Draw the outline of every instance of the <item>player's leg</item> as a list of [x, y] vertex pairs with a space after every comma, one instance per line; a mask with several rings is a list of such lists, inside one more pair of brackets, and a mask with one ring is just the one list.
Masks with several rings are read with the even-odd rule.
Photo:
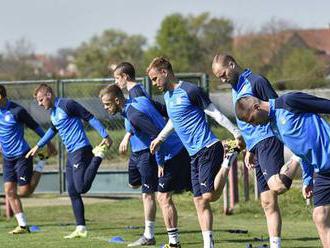
[[84, 237], [87, 237], [87, 232], [85, 220], [84, 208], [84, 204], [81, 196], [77, 191], [75, 187], [74, 181], [73, 168], [74, 161], [72, 157], [72, 154], [68, 154], [66, 169], [66, 174], [67, 188], [68, 192], [71, 202], [73, 212], [75, 217], [76, 223], [76, 227], [74, 231], [70, 234], [64, 237], [64, 238], [68, 239]]
[[21, 234], [30, 232], [28, 228], [26, 218], [23, 209], [21, 201], [17, 193], [17, 183], [21, 183], [22, 186], [27, 183], [26, 180], [27, 179], [26, 175], [21, 174], [22, 178], [17, 174], [16, 168], [16, 164], [17, 160], [11, 160], [3, 159], [3, 167], [4, 187], [6, 198], [8, 199], [10, 206], [14, 213], [17, 221], [19, 225], [9, 233], [14, 234]]
[[142, 192], [142, 198], [144, 211], [145, 225], [145, 229], [143, 235], [139, 239], [132, 243], [128, 245], [130, 247], [146, 245], [155, 245], [156, 241], [154, 235], [155, 224], [156, 210], [156, 204], [155, 193], [157, 190], [158, 182], [156, 161], [154, 156], [150, 154], [149, 150], [145, 150], [137, 153], [138, 157], [137, 167], [139, 170], [141, 176]]
[[19, 176], [18, 178], [21, 179], [25, 179], [25, 182], [24, 180], [22, 185], [21, 183], [18, 188], [18, 194], [20, 197], [24, 197], [28, 196], [33, 193], [38, 184], [40, 180], [41, 174], [41, 172], [37, 171], [33, 171], [33, 157], [25, 158], [25, 156], [21, 156], [23, 157], [18, 158], [16, 168], [17, 168], [17, 172]]
[[313, 220], [317, 228], [318, 233], [320, 237], [323, 247], [330, 247], [330, 173], [326, 174], [317, 174], [315, 180], [313, 191], [314, 206], [313, 215]]
[[178, 221], [178, 217], [177, 212], [175, 205], [173, 201], [171, 192], [176, 191], [181, 191], [187, 189], [188, 181], [190, 181], [189, 172], [190, 163], [190, 159], [185, 149], [182, 149], [176, 156], [169, 160], [165, 161], [164, 171], [164, 175], [158, 179], [158, 190], [157, 199], [161, 208], [164, 220], [165, 225], [168, 233], [169, 241], [168, 247], [181, 247], [179, 240], [179, 233], [177, 225]]
[[278, 191], [271, 190], [269, 186], [269, 181], [273, 179], [275, 175], [279, 175], [283, 166], [284, 162], [284, 151], [283, 144], [279, 140], [274, 137], [270, 137], [260, 142], [252, 149], [255, 154], [256, 162], [256, 172], [258, 183], [258, 189], [260, 193], [261, 202], [265, 215], [267, 222], [268, 231], [270, 239], [270, 248], [277, 248], [281, 247], [281, 236], [282, 220], [279, 206], [278, 201]]
[[213, 216], [209, 201], [202, 196], [202, 187], [206, 186], [201, 184], [199, 177], [199, 159], [201, 158], [197, 153], [197, 156], [191, 156], [191, 179], [193, 192], [194, 196], [193, 200], [197, 213], [199, 224], [202, 232], [203, 238], [204, 248], [214, 248], [214, 243], [212, 234], [213, 222]]
[[102, 161], [101, 157], [94, 156], [92, 152], [92, 148], [89, 146], [80, 149], [69, 154], [72, 158], [73, 163], [72, 165], [74, 185], [76, 190], [79, 194], [87, 193], [90, 189], [97, 173], [99, 167]]
[[[266, 168], [263, 172], [267, 180], [267, 183], [270, 189], [280, 194], [285, 192], [290, 189], [293, 179], [300, 165], [299, 161], [298, 161], [296, 156], [292, 156], [288, 162], [284, 165], [284, 159], [283, 155], [284, 151], [283, 145], [278, 139], [274, 137], [270, 137], [262, 141], [258, 144], [258, 148], [262, 154], [262, 162], [260, 162], [261, 166]], [[283, 165], [278, 165], [280, 161]], [[279, 167], [280, 169], [276, 171]]]

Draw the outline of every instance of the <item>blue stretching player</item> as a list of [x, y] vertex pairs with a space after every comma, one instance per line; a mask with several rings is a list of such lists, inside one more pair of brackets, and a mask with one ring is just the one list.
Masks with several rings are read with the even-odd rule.
[[[308, 199], [314, 194], [314, 204], [313, 219], [318, 231], [323, 247], [330, 247], [330, 138], [330, 126], [319, 114], [330, 114], [330, 101], [326, 99], [320, 98], [303, 93], [289, 93], [278, 98], [267, 101], [263, 101], [257, 98], [250, 96], [241, 98], [237, 101], [235, 109], [238, 118], [254, 125], [265, 125], [269, 123], [275, 135], [279, 139], [295, 154], [302, 159], [303, 179], [303, 196]], [[313, 186], [313, 173], [316, 173], [315, 181]]]
[[[129, 186], [132, 188], [138, 188], [141, 186], [140, 173], [138, 167], [142, 163], [141, 158], [148, 160], [143, 163], [148, 165], [149, 161], [149, 156], [143, 155], [140, 153], [149, 153], [147, 146], [132, 132], [130, 122], [125, 119], [125, 128], [127, 132], [119, 146], [119, 153], [126, 153], [128, 149], [128, 145], [130, 142], [131, 150], [128, 169], [129, 177]], [[130, 62], [121, 62], [114, 70], [114, 74], [115, 82], [122, 90], [126, 89], [129, 95], [129, 99], [133, 99], [136, 97], [144, 96], [151, 100], [158, 110], [166, 117], [167, 115], [165, 106], [152, 100], [144, 88], [141, 83], [137, 83], [135, 79], [135, 68]], [[154, 232], [156, 212], [156, 203], [155, 194], [142, 193], [142, 198], [145, 211], [145, 227], [144, 234], [139, 239], [134, 242], [129, 244], [131, 246], [152, 245], [155, 243]]]
[[[71, 99], [61, 98], [55, 97], [52, 88], [46, 84], [41, 84], [35, 89], [34, 96], [40, 106], [44, 107], [47, 110], [51, 110], [50, 116], [51, 122], [51, 126], [43, 137], [38, 141], [37, 145], [30, 150], [26, 156], [28, 158], [35, 155], [39, 149], [49, 142], [58, 132], [65, 146], [68, 153], [66, 167], [66, 172], [67, 188], [71, 201], [73, 210], [76, 220], [77, 225], [75, 231], [64, 237], [69, 239], [83, 237], [87, 237], [87, 232], [84, 213], [84, 205], [82, 199], [81, 194], [88, 192], [96, 175], [98, 169], [104, 157], [110, 148], [112, 141], [101, 123], [89, 112], [80, 104]], [[82, 125], [81, 119], [89, 123], [100, 135], [103, 139], [100, 145], [95, 147], [93, 151]]]
[[[145, 144], [145, 152], [140, 151], [150, 159], [144, 163], [137, 163], [137, 168], [140, 175], [139, 179], [143, 185], [142, 191], [152, 193], [158, 190], [157, 198], [162, 211], [165, 224], [168, 232], [169, 242], [165, 247], [180, 247], [177, 225], [177, 212], [171, 196], [171, 192], [184, 190], [190, 188], [190, 175], [189, 156], [177, 135], [173, 133], [160, 148], [155, 157], [149, 153], [149, 146], [152, 139], [156, 138], [159, 133], [165, 125], [165, 121], [163, 117], [154, 106], [150, 99], [144, 96], [126, 100], [120, 88], [116, 85], [110, 85], [100, 91], [100, 97], [105, 109], [112, 115], [120, 112], [130, 124], [134, 135]], [[143, 189], [145, 183], [150, 187]], [[157, 164], [158, 166], [158, 179], [157, 176]], [[138, 244], [127, 245], [130, 246], [135, 246]]]
[[148, 75], [152, 81], [160, 90], [165, 92], [164, 97], [168, 115], [170, 119], [163, 130], [151, 144], [151, 150], [153, 153], [163, 141], [171, 130], [175, 130], [189, 154], [191, 158], [191, 177], [194, 196], [194, 203], [197, 211], [200, 227], [202, 231], [204, 243], [204, 248], [214, 248], [214, 243], [212, 235], [213, 215], [211, 210], [210, 203], [219, 199], [227, 178], [229, 170], [229, 166], [235, 157], [228, 153], [223, 164], [224, 150], [222, 144], [211, 131], [205, 115], [205, 113], [213, 118], [220, 124], [228, 129], [235, 136], [238, 147], [243, 148], [245, 144], [238, 129], [219, 111], [216, 108], [202, 89], [191, 83], [178, 81], [174, 74], [171, 64], [166, 58], [158, 57], [152, 61], [147, 70]]
[[[288, 165], [283, 167], [284, 161], [284, 148], [282, 142], [276, 138], [269, 125], [257, 126], [252, 125], [237, 119], [237, 124], [240, 129], [246, 144], [248, 150], [245, 159], [245, 163], [249, 169], [255, 168], [258, 184], [258, 190], [260, 194], [261, 202], [266, 217], [269, 236], [270, 238], [270, 248], [281, 248], [281, 227], [282, 223], [279, 205], [278, 204], [278, 195], [289, 189], [295, 172], [299, 167], [299, 163], [292, 158]], [[217, 54], [214, 58], [212, 65], [212, 69], [215, 76], [223, 83], [229, 83], [232, 87], [232, 95], [233, 105], [235, 105], [236, 101], [243, 96], [254, 96], [265, 101], [277, 98], [278, 96], [267, 79], [262, 76], [255, 74], [249, 69], [244, 70], [240, 67], [232, 56], [225, 54]], [[294, 168], [291, 175], [286, 175], [284, 171], [286, 170], [287, 166]]]
[[[6, 89], [3, 85], [0, 85], [0, 142], [3, 159], [3, 167], [4, 189], [6, 197], [15, 215], [18, 225], [15, 229], [9, 232], [11, 234], [21, 234], [28, 233], [29, 229], [23, 209], [20, 197], [27, 196], [33, 193], [40, 179], [41, 173], [43, 169], [43, 164], [41, 163], [33, 169], [33, 162], [32, 158], [25, 158], [25, 154], [31, 149], [24, 138], [24, 125], [28, 127], [41, 137], [45, 134], [39, 125], [23, 107], [8, 99]], [[50, 143], [48, 147], [50, 154], [55, 154], [57, 149]]]

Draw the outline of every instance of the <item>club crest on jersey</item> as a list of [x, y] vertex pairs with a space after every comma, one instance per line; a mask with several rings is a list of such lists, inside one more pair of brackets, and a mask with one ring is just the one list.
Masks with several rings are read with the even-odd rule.
[[5, 115], [4, 119], [7, 123], [8, 122], [12, 119], [11, 118], [10, 114], [6, 114], [8, 115]]

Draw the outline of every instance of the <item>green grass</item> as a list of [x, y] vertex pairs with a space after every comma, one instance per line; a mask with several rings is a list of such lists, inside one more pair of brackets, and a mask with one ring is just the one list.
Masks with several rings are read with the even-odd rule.
[[[15, 219], [7, 223], [2, 216], [0, 222], [0, 247], [31, 247], [35, 248], [40, 247], [54, 248], [63, 247], [126, 247], [127, 243], [121, 245], [106, 242], [114, 236], [122, 236], [126, 242], [136, 240], [143, 231], [143, 225], [142, 202], [138, 199], [127, 199], [123, 200], [112, 200], [107, 203], [98, 203], [86, 205], [86, 217], [88, 221], [89, 235], [88, 239], [72, 240], [64, 240], [63, 237], [74, 229], [74, 224], [71, 208], [67, 206], [35, 207], [25, 208], [30, 224], [37, 225], [41, 228], [41, 232], [18, 236], [6, 235], [7, 231], [16, 226]], [[254, 201], [240, 203], [235, 209], [235, 213], [229, 217], [222, 214], [222, 199], [212, 205], [215, 214], [214, 221], [215, 239], [218, 247], [246, 247], [246, 243], [251, 243], [255, 247], [268, 242], [256, 242], [254, 238], [268, 237], [264, 216], [258, 202]], [[282, 209], [283, 221], [283, 247], [321, 247], [316, 230], [311, 218], [311, 207], [306, 207], [301, 197], [299, 189], [294, 189], [279, 198]], [[190, 193], [175, 196], [179, 217], [179, 227], [181, 235], [181, 240], [183, 247], [202, 247], [202, 238], [199, 228], [195, 211]], [[162, 243], [167, 241], [167, 237], [159, 209], [158, 210], [156, 224], [156, 232], [157, 248]], [[249, 234], [230, 234], [227, 229], [247, 229]], [[140, 229], [124, 229], [128, 226], [138, 226]]]

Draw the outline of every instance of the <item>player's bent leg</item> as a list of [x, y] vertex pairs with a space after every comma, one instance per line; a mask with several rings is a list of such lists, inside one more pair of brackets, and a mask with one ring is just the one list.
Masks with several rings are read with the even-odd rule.
[[284, 193], [289, 190], [292, 184], [292, 181], [297, 172], [299, 167], [300, 167], [299, 158], [295, 157], [297, 156], [292, 156], [289, 161], [285, 164], [284, 164], [279, 173], [272, 176], [268, 179], [267, 183], [270, 189], [274, 191], [278, 194], [280, 194]]
[[270, 190], [266, 190], [268, 191], [265, 191], [260, 194], [261, 202], [266, 218], [268, 231], [270, 239], [270, 247], [281, 247], [281, 234], [282, 222], [281, 215], [278, 203], [278, 196], [276, 192]]
[[320, 237], [323, 247], [330, 247], [330, 205], [325, 205], [327, 206], [318, 206], [314, 208], [313, 213], [313, 220], [317, 228], [318, 233]]

